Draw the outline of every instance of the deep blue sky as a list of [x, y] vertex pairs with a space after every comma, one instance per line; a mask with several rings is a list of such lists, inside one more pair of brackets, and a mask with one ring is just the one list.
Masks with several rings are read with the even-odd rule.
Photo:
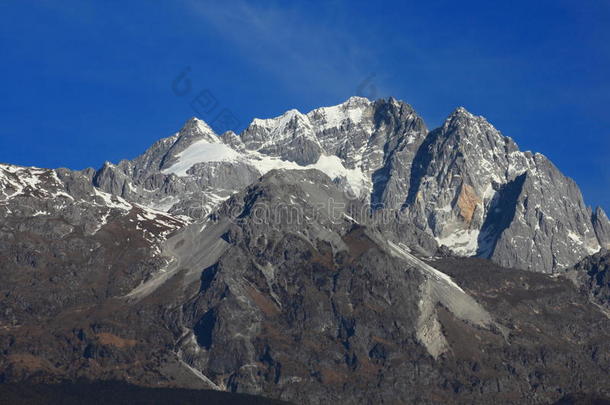
[[[380, 97], [392, 95], [413, 105], [431, 128], [437, 126], [458, 104], [485, 117], [523, 148], [547, 154], [562, 171], [579, 182], [588, 203], [610, 209], [610, 1], [537, 0], [504, 2], [484, 1], [348, 1], [306, 2], [184, 1], [162, 2], [138, 1], [50, 1], [11, 0], [0, 2], [0, 162], [77, 169], [136, 156], [154, 141], [176, 132], [185, 120], [195, 114], [189, 103], [200, 91], [208, 90], [219, 102], [213, 113], [198, 115], [209, 122], [224, 108], [240, 121], [239, 130], [254, 117], [272, 117], [294, 107], [304, 112], [319, 106], [336, 104], [359, 92]], [[190, 66], [191, 93], [180, 97], [172, 91], [172, 81]]]

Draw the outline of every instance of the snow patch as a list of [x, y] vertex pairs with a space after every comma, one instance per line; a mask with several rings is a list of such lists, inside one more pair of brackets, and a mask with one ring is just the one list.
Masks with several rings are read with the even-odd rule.
[[160, 211], [166, 212], [170, 210], [176, 203], [180, 202], [180, 198], [176, 197], [178, 196], [169, 195], [157, 201], [152, 201], [150, 207], [151, 208]]
[[313, 164], [302, 166], [294, 162], [284, 160], [274, 157], [258, 154], [249, 154], [253, 157], [247, 162], [258, 170], [263, 175], [272, 170], [303, 170], [316, 169], [324, 173], [332, 179], [344, 179], [351, 189], [357, 195], [361, 195], [368, 190], [369, 181], [360, 169], [346, 169], [340, 158], [336, 156], [321, 155], [317, 162]]
[[451, 249], [455, 253], [462, 256], [472, 256], [476, 255], [478, 248], [478, 242], [480, 230], [476, 229], [470, 230], [459, 230], [442, 237], [435, 237], [435, 239], [439, 245], [444, 245]]
[[120, 197], [101, 191], [95, 187], [94, 189], [95, 196], [100, 197], [104, 201], [104, 205], [110, 208], [115, 208], [124, 211], [130, 211], [133, 206]]
[[187, 176], [187, 171], [194, 165], [199, 163], [231, 161], [236, 160], [240, 157], [239, 153], [227, 145], [220, 143], [211, 143], [205, 140], [200, 140], [192, 144], [183, 151], [177, 154], [178, 161], [168, 168], [162, 170], [163, 175], [172, 173], [178, 176]]
[[310, 120], [316, 117], [323, 117], [322, 121], [318, 123], [317, 128], [324, 130], [331, 128], [336, 128], [348, 121], [357, 124], [362, 121], [365, 110], [371, 103], [368, 99], [360, 97], [353, 97], [344, 103], [334, 106], [318, 108], [308, 113], [307, 116]]
[[576, 243], [580, 245], [583, 244], [583, 240], [581, 236], [570, 230], [567, 235], [569, 239]]

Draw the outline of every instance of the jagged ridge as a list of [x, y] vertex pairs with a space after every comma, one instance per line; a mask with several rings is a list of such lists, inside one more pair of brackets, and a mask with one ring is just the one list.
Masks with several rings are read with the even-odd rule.
[[274, 119], [255, 119], [241, 135], [230, 132], [217, 136], [204, 122], [194, 118], [188, 121], [179, 133], [156, 143], [140, 157], [114, 165], [108, 163], [94, 176], [94, 184], [106, 191], [143, 204], [175, 214], [196, 218], [209, 214], [221, 202], [272, 169], [319, 169], [345, 187], [350, 196], [369, 203], [372, 217], [378, 211], [394, 211], [401, 220], [411, 222], [457, 254], [489, 258], [505, 266], [548, 272], [569, 267], [584, 257], [610, 244], [610, 222], [600, 207], [594, 213], [585, 205], [577, 184], [563, 175], [544, 155], [522, 152], [511, 138], [504, 136], [482, 117], [474, 116], [462, 107], [455, 110], [440, 128], [429, 131], [411, 106], [395, 99], [371, 101], [357, 96], [337, 106], [319, 108], [305, 114], [293, 109]]

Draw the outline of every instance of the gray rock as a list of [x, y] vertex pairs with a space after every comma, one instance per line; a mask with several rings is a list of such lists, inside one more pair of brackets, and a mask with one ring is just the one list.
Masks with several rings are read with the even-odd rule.
[[[0, 316], [0, 371], [3, 381], [122, 380], [145, 386], [203, 387], [258, 394], [304, 404], [329, 402], [363, 404], [392, 403], [483, 403], [496, 402], [552, 403], [567, 392], [610, 393], [606, 367], [610, 358], [609, 317], [565, 278], [499, 267], [488, 260], [447, 257], [426, 260], [417, 253], [436, 249], [432, 237], [395, 212], [389, 227], [380, 215], [393, 211], [382, 209], [371, 213], [366, 201], [351, 198], [334, 179], [317, 170], [273, 170], [219, 204], [212, 214], [186, 225], [168, 215], [147, 209], [92, 187], [93, 170], [80, 172], [0, 166], [0, 295], [4, 302]], [[164, 182], [175, 177], [156, 173], [142, 184], [175, 193], [178, 182]], [[526, 172], [503, 194], [518, 201], [531, 180]], [[406, 243], [400, 234], [411, 235]]]
[[610, 316], [610, 251], [603, 249], [601, 251], [591, 256], [587, 257], [566, 271], [563, 275], [574, 282], [583, 292], [591, 297], [592, 301], [597, 303], [603, 306], [607, 309], [606, 313]]
[[505, 266], [547, 272], [569, 267], [581, 258], [598, 250], [600, 245], [579, 189], [572, 180], [562, 175], [550, 161], [540, 154], [520, 151], [512, 139], [502, 135], [482, 117], [476, 117], [460, 107], [446, 121], [442, 127], [431, 132], [422, 145], [415, 159], [411, 187], [404, 206], [405, 213], [416, 225], [432, 234], [440, 244], [446, 245], [459, 254], [487, 257]]
[[610, 221], [604, 211], [601, 207], [597, 207], [595, 211], [592, 215], [592, 221], [594, 229], [598, 239], [601, 246], [606, 249], [610, 249]]
[[[193, 297], [181, 307], [180, 318], [185, 331], [178, 347], [186, 362], [217, 385], [231, 391], [265, 394], [300, 403], [318, 403], [331, 400], [343, 403], [415, 402], [422, 403], [454, 402], [485, 403], [513, 394], [513, 398], [528, 398], [535, 386], [536, 402], [550, 402], [559, 389], [570, 391], [581, 385], [587, 392], [595, 384], [571, 381], [572, 373], [563, 373], [565, 361], [586, 365], [582, 373], [603, 376], [608, 343], [593, 336], [606, 335], [607, 318], [565, 281], [539, 274], [499, 268], [484, 260], [470, 262], [455, 258], [424, 262], [403, 245], [359, 224], [360, 202], [348, 199], [333, 181], [317, 171], [272, 171], [253, 185], [229, 198], [207, 222], [194, 223], [167, 242], [181, 246], [177, 261], [192, 285], [183, 284], [184, 295]], [[594, 343], [599, 355], [592, 358], [576, 349], [583, 340]], [[215, 235], [224, 251], [208, 253], [210, 235]], [[200, 262], [199, 258], [215, 257], [214, 264]], [[537, 378], [529, 378], [532, 367], [540, 371]], [[583, 320], [583, 308], [587, 308], [587, 320]]]
[[[274, 119], [255, 119], [241, 135], [228, 132], [219, 137], [202, 121], [191, 118], [175, 136], [158, 141], [141, 156], [115, 165], [108, 162], [93, 175], [93, 185], [105, 191], [142, 205], [194, 219], [205, 217], [232, 195], [242, 190], [273, 168], [286, 169], [314, 167], [322, 155], [339, 158], [334, 168], [319, 166], [324, 171], [340, 170], [333, 180], [344, 187], [348, 197], [368, 204], [367, 224], [382, 228], [403, 242], [425, 247], [422, 251], [433, 252], [436, 245], [443, 245], [458, 255], [485, 257], [505, 266], [547, 272], [565, 269], [610, 243], [610, 222], [601, 209], [592, 214], [586, 207], [577, 184], [563, 175], [544, 155], [522, 152], [511, 138], [504, 136], [482, 117], [474, 116], [463, 108], [456, 109], [440, 128], [428, 131], [423, 121], [409, 105], [391, 98], [372, 102], [364, 98], [354, 97], [337, 106], [319, 108], [305, 114], [293, 109]], [[171, 171], [184, 152], [197, 142], [212, 145], [208, 156], [192, 160], [184, 174]]]

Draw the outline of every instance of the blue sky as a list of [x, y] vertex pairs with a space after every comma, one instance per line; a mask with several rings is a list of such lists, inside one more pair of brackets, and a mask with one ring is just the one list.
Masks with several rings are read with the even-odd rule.
[[[252, 118], [276, 116], [293, 107], [306, 112], [318, 106], [336, 104], [357, 93], [379, 97], [393, 96], [411, 103], [433, 129], [459, 104], [486, 118], [525, 149], [543, 153], [581, 186], [587, 203], [610, 208], [610, 2], [547, 0], [502, 2], [476, 1], [301, 1], [231, 1], [216, 2], [179, 0], [171, 2], [128, 1], [7, 1], [0, 3], [1, 106], [0, 111], [0, 162], [77, 169], [136, 156], [157, 139], [173, 134], [193, 114], [212, 122], [220, 112], [233, 118], [232, 129], [241, 130]], [[173, 91], [172, 83], [186, 70], [190, 86]], [[208, 104], [196, 114], [190, 103], [199, 95], [215, 104]]]

